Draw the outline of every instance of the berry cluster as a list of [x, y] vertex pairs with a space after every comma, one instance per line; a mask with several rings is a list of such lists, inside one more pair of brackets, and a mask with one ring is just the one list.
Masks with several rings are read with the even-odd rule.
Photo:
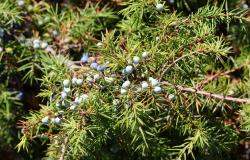
[[38, 48], [45, 49], [48, 47], [48, 43], [44, 41], [40, 41], [40, 39], [35, 39], [33, 42], [33, 48], [36, 49], [40, 49]]
[[[55, 111], [54, 115], [47, 115], [40, 121], [45, 125], [56, 124], [58, 127], [63, 121], [64, 116], [63, 115], [64, 112], [81, 111], [84, 105], [89, 99], [91, 95], [92, 89], [96, 91], [102, 92], [103, 87], [114, 92], [116, 96], [112, 97], [113, 101], [112, 104], [115, 106], [119, 104], [123, 100], [124, 96], [128, 96], [133, 99], [133, 95], [134, 96], [139, 93], [143, 95], [144, 94], [160, 94], [162, 91], [159, 80], [151, 77], [147, 78], [140, 82], [137, 81], [138, 77], [134, 80], [133, 80], [135, 76], [134, 72], [136, 71], [140, 72], [140, 64], [148, 58], [149, 58], [149, 52], [144, 52], [139, 56], [134, 56], [132, 59], [132, 63], [128, 63], [122, 71], [121, 75], [118, 71], [117, 74], [108, 67], [108, 63], [102, 64], [97, 61], [95, 57], [91, 57], [89, 53], [84, 53], [80, 60], [83, 67], [84, 74], [81, 70], [75, 73], [71, 79], [64, 79], [61, 84], [62, 84], [62, 88], [61, 93], [59, 98], [52, 98], [57, 101], [55, 104]], [[40, 136], [44, 135], [44, 133]], [[126, 105], [123, 106], [126, 107]]]

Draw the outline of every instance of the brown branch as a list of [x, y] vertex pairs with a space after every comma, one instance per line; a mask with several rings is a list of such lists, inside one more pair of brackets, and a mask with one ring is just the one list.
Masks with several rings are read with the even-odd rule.
[[250, 61], [237, 67], [224, 72], [219, 71], [219, 72], [214, 75], [211, 76], [206, 79], [203, 80], [196, 85], [197, 90], [198, 89], [202, 87], [204, 85], [209, 83], [209, 82], [221, 77], [228, 75], [244, 67], [245, 67], [245, 66], [250, 64]]
[[160, 76], [159, 80], [162, 80], [163, 76], [166, 74], [169, 69], [170, 68], [179, 61], [183, 59], [188, 56], [189, 56], [189, 54], [185, 54], [187, 55], [184, 55], [178, 58], [171, 63], [172, 64], [167, 65], [168, 63], [168, 62], [164, 64], [162, 68], [163, 68], [163, 70]]
[[179, 61], [185, 58], [194, 54], [206, 55], [202, 53], [197, 51], [195, 52], [195, 51], [188, 54], [183, 55], [175, 60], [173, 62], [172, 60], [172, 64], [171, 62], [169, 65], [167, 61], [162, 67], [163, 68], [161, 72], [161, 74], [159, 80], [162, 80], [163, 76], [166, 74], [169, 69], [170, 68]]
[[184, 92], [188, 92], [197, 94], [202, 95], [207, 97], [211, 97], [222, 100], [226, 100], [234, 102], [243, 103], [245, 103], [250, 102], [250, 99], [238, 98], [233, 97], [219, 94], [217, 94], [205, 91], [195, 89], [195, 88], [188, 87], [184, 87], [180, 85], [174, 85], [168, 82], [164, 81], [163, 83], [162, 81], [162, 84], [174, 86], [177, 89]]
[[212, 81], [220, 76], [221, 76], [222, 73], [220, 71], [214, 75], [210, 76], [206, 79], [203, 80], [197, 84], [195, 88], [199, 89], [200, 88], [204, 85], [210, 82], [211, 81]]
[[66, 150], [66, 146], [68, 142], [68, 138], [67, 136], [64, 140], [64, 143], [62, 143], [61, 154], [59, 160], [64, 160], [64, 158]]

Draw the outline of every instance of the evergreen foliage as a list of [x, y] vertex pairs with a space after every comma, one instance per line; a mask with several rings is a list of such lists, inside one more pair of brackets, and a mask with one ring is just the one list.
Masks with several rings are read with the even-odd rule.
[[[0, 120], [1, 121], [0, 126], [0, 137], [1, 137], [0, 141], [1, 143], [0, 148], [5, 147], [6, 141], [8, 144], [12, 144], [15, 138], [16, 138], [17, 141], [17, 137], [15, 136], [16, 132], [15, 127], [15, 119], [20, 109], [21, 104], [18, 98], [18, 94], [17, 94], [14, 92], [7, 91], [4, 85], [1, 85], [0, 88], [1, 89], [0, 96]], [[12, 134], [12, 136], [9, 136], [9, 134]], [[14, 147], [16, 146], [11, 146]]]
[[[39, 144], [46, 148], [43, 159], [198, 159], [230, 159], [241, 140], [246, 138], [250, 129], [249, 90], [249, 36], [245, 36], [249, 27], [248, 9], [231, 9], [231, 5], [242, 5], [238, 2], [207, 3], [190, 0], [170, 1], [136, 0], [101, 2], [96, 3], [91, 1], [81, 2], [77, 5], [75, 1], [56, 3], [41, 1], [17, 1], [1, 0], [0, 5], [0, 24], [2, 28], [0, 32], [1, 41], [0, 64], [1, 71], [0, 112], [4, 114], [0, 115], [0, 142], [4, 142], [16, 144], [17, 141], [8, 136], [8, 130], [13, 126], [16, 115], [24, 117], [17, 123], [21, 133], [20, 142], [15, 146], [18, 151], [34, 153], [33, 146]], [[21, 105], [20, 100], [16, 96], [17, 91], [26, 85], [38, 85], [40, 89], [37, 96], [42, 99], [39, 110], [30, 110], [28, 115], [24, 116], [20, 113], [16, 113]], [[171, 7], [178, 7], [177, 11], [173, 11]], [[179, 12], [182, 8], [186, 12]]]

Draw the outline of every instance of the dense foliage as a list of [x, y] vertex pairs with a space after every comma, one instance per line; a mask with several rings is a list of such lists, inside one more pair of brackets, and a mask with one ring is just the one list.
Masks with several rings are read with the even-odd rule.
[[0, 0], [0, 36], [1, 40], [0, 55], [0, 103], [0, 149], [13, 148], [19, 152], [19, 156], [29, 159], [41, 158], [48, 159], [201, 159], [224, 159], [237, 158], [237, 147], [248, 138], [250, 130], [250, 123], [249, 96], [250, 92], [249, 43], [249, 22], [247, 1], [226, 1], [222, 2], [212, 1], [185, 0], [171, 1], [140, 0], [112, 1], [67, 1], [63, 2], [49, 1]]

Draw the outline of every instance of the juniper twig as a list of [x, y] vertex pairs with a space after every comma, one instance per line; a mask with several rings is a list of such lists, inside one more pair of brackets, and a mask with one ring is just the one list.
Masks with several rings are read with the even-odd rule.
[[197, 84], [195, 88], [199, 89], [200, 88], [204, 85], [209, 83], [209, 82], [219, 78], [230, 74], [250, 64], [250, 61], [237, 67], [226, 71], [224, 72], [219, 71], [219, 72], [211, 76], [206, 79], [203, 80]]
[[195, 89], [195, 88], [188, 87], [184, 87], [180, 85], [174, 85], [168, 82], [164, 81], [163, 83], [162, 81], [162, 84], [174, 86], [176, 89], [184, 92], [188, 92], [197, 94], [208, 97], [212, 97], [217, 99], [230, 101], [235, 102], [242, 103], [246, 103], [250, 101], [249, 99], [243, 98], [238, 98], [224, 95], [220, 94], [217, 94], [205, 91]]
[[59, 160], [64, 160], [64, 158], [66, 150], [66, 146], [68, 142], [68, 138], [67, 136], [64, 140], [63, 144], [62, 142], [61, 154]]

